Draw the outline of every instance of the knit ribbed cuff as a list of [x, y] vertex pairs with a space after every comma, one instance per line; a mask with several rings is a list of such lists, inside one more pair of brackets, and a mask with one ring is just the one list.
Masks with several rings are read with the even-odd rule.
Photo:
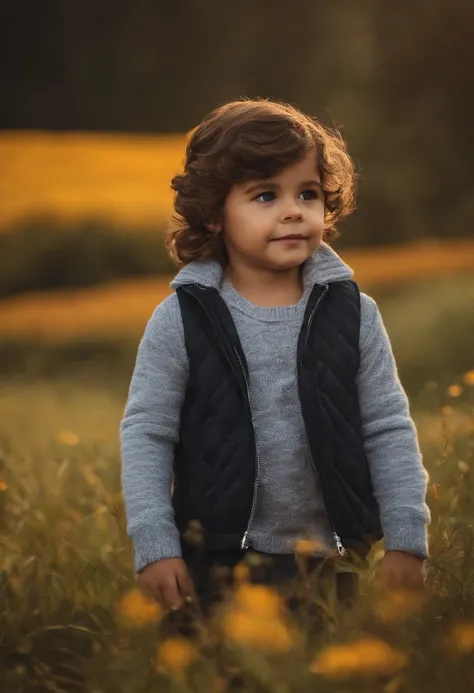
[[175, 527], [171, 530], [167, 527], [165, 531], [156, 526], [139, 529], [132, 536], [134, 546], [135, 558], [135, 573], [140, 573], [149, 563], [166, 558], [178, 558], [182, 557], [181, 545], [178, 531]]
[[425, 559], [429, 559], [429, 552], [427, 526], [425, 519], [418, 516], [411, 516], [407, 514], [403, 514], [403, 519], [398, 518], [397, 523], [384, 528], [385, 542], [385, 551], [401, 551], [415, 555]]

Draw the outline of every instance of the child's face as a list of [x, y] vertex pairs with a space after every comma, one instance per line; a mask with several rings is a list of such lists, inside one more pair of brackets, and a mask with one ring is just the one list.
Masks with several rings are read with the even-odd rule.
[[[236, 265], [269, 270], [291, 270], [302, 264], [318, 247], [322, 239], [324, 224], [324, 198], [320, 183], [321, 179], [316, 162], [316, 154], [314, 150], [298, 163], [290, 165], [268, 180], [247, 180], [234, 185], [227, 197], [223, 212], [224, 239], [231, 267]], [[293, 240], [281, 240], [291, 235], [301, 237]], [[223, 225], [216, 225], [220, 231]]]

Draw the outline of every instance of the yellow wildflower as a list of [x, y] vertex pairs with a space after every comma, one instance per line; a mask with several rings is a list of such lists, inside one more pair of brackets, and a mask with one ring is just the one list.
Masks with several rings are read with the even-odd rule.
[[470, 371], [466, 372], [463, 379], [465, 384], [469, 386], [474, 386], [474, 369]]
[[454, 652], [464, 653], [474, 651], [474, 620], [471, 621], [459, 622], [453, 625], [445, 641], [447, 647]]
[[274, 590], [263, 585], [244, 583], [239, 586], [235, 591], [234, 598], [237, 607], [248, 612], [257, 617], [278, 617], [283, 607], [283, 601], [281, 596]]
[[448, 389], [448, 394], [451, 398], [455, 398], [460, 397], [463, 391], [463, 387], [458, 384], [452, 384]]
[[162, 611], [159, 605], [152, 599], [148, 597], [138, 588], [133, 588], [123, 595], [116, 607], [116, 615], [119, 620], [123, 621], [125, 625], [132, 627], [138, 627], [153, 622], [159, 621], [162, 616]]
[[382, 620], [386, 622], [394, 622], [403, 620], [419, 612], [422, 608], [424, 595], [420, 592], [414, 590], [398, 589], [384, 590], [374, 597], [374, 610], [377, 616]]
[[291, 648], [294, 638], [294, 632], [286, 622], [283, 600], [278, 593], [266, 586], [242, 582], [234, 592], [231, 602], [227, 606], [222, 616], [221, 624], [223, 631], [227, 638], [240, 645], [271, 652], [280, 651], [285, 651]]
[[294, 637], [292, 630], [280, 619], [273, 617], [261, 618], [244, 611], [229, 609], [224, 615], [222, 621], [223, 631], [228, 638], [237, 644], [267, 652], [287, 651], [291, 648]]
[[406, 655], [396, 650], [386, 643], [375, 638], [367, 637], [351, 643], [327, 647], [316, 657], [310, 667], [311, 672], [329, 677], [340, 678], [357, 675], [378, 675], [395, 673], [405, 666], [407, 659]]
[[8, 489], [8, 487], [7, 483], [2, 480], [0, 480], [0, 492], [4, 491]]
[[57, 442], [61, 443], [61, 444], [73, 447], [77, 446], [79, 443], [79, 438], [74, 432], [66, 430], [58, 432], [56, 438]]
[[191, 642], [183, 637], [177, 636], [169, 638], [158, 644], [156, 651], [154, 662], [154, 666], [157, 671], [163, 672], [175, 677], [182, 677], [189, 665], [197, 659], [197, 651]]

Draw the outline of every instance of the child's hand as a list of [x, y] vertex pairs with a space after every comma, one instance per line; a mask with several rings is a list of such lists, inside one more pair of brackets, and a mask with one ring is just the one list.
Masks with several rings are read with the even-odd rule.
[[418, 590], [424, 590], [426, 586], [425, 581], [425, 576], [424, 559], [414, 555], [401, 551], [387, 551], [376, 570], [374, 578], [375, 582], [384, 586], [396, 588], [404, 588]]
[[145, 592], [152, 596], [162, 608], [176, 610], [182, 607], [184, 603], [195, 601], [195, 593], [193, 583], [186, 565], [183, 559], [179, 558], [166, 558], [154, 562], [147, 565], [138, 577], [138, 585]]

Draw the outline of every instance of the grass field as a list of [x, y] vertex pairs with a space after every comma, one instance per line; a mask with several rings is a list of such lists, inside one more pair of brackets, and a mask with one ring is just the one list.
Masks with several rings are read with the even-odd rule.
[[[369, 581], [369, 571], [356, 563], [346, 567], [361, 571], [362, 598], [354, 611], [346, 615], [339, 610], [330, 590], [324, 598], [311, 591], [305, 596], [308, 605], [318, 598], [322, 624], [319, 634], [310, 639], [303, 623], [290, 620], [275, 593], [247, 585], [243, 568], [240, 572], [242, 582], [219, 622], [201, 625], [194, 642], [158, 638], [157, 625], [164, 614], [137, 592], [133, 575], [132, 546], [126, 535], [119, 476], [118, 426], [124, 400], [110, 391], [84, 386], [69, 379], [54, 385], [44, 383], [4, 386], [0, 392], [0, 640], [0, 689], [9, 693], [55, 691], [83, 691], [89, 693], [226, 692], [229, 677], [238, 672], [243, 678], [244, 690], [255, 693], [330, 692], [430, 693], [464, 693], [474, 686], [474, 538], [472, 527], [474, 492], [472, 468], [474, 464], [474, 373], [454, 385], [449, 403], [436, 413], [414, 411], [430, 480], [428, 500], [432, 513], [427, 593], [424, 600], [399, 591], [377, 591]], [[380, 558], [383, 544], [377, 545], [369, 558], [372, 569]]]

